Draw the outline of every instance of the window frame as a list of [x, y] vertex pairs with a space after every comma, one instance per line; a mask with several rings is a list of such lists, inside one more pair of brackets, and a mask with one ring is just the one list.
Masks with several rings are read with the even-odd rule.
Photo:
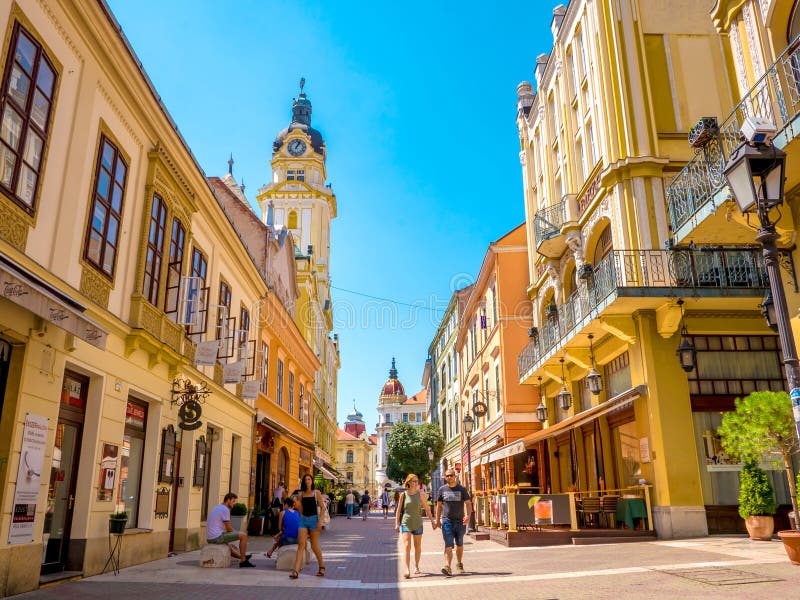
[[[164, 254], [164, 246], [166, 238], [167, 206], [160, 194], [154, 193], [151, 202], [148, 220], [149, 225], [146, 245], [142, 289], [142, 294], [153, 306], [159, 306], [158, 298], [160, 290], [161, 276]], [[152, 252], [153, 260], [149, 259]], [[151, 265], [150, 270], [147, 265]]]
[[[83, 257], [94, 269], [113, 282], [119, 251], [119, 243], [122, 227], [122, 217], [129, 167], [118, 146], [105, 133], [101, 133], [99, 142], [88, 217], [84, 245]], [[118, 164], [122, 164], [124, 168], [123, 180], [120, 185], [121, 190], [118, 210], [113, 210], [113, 199], [102, 198], [98, 193], [98, 186], [100, 182], [101, 173], [106, 170], [103, 166], [103, 156], [106, 145], [113, 151], [112, 165], [109, 171], [109, 196], [113, 195], [113, 188], [117, 184], [116, 175]], [[99, 205], [105, 210], [106, 215], [100, 235], [100, 243], [99, 260], [90, 257], [90, 244], [92, 237], [94, 217]], [[106, 261], [106, 250], [109, 245], [108, 232], [111, 217], [117, 220], [116, 237], [112, 246], [114, 250], [114, 256], [108, 272], [103, 265]]]
[[[46, 151], [49, 146], [53, 108], [57, 94], [60, 74], [58, 68], [45, 51], [44, 45], [24, 26], [19, 21], [15, 21], [6, 50], [7, 55], [0, 93], [0, 123], [8, 105], [22, 118], [18, 141], [19, 148], [15, 150], [1, 140], [0, 145], [6, 146], [15, 157], [15, 163], [12, 171], [10, 184], [6, 185], [0, 182], [0, 186], [5, 196], [31, 216], [35, 214], [37, 210]], [[34, 58], [29, 75], [21, 65], [17, 68], [30, 80], [28, 94], [24, 107], [19, 104], [10, 93], [11, 78], [15, 65], [20, 64], [16, 61], [17, 49], [21, 37], [25, 38], [34, 46]], [[24, 158], [29, 129], [42, 140], [38, 165], [34, 171]], [[30, 205], [17, 193], [23, 164], [36, 174], [36, 181], [31, 194]], [[33, 118], [34, 98], [38, 90], [48, 102], [48, 109], [44, 119], [44, 128], [38, 127]], [[38, 82], [41, 66], [43, 62], [53, 74], [49, 96], [45, 96]]]
[[[170, 231], [169, 250], [166, 274], [165, 285], [164, 312], [177, 320], [179, 304], [180, 300], [179, 295], [180, 283], [183, 271], [183, 263], [185, 256], [186, 232], [186, 228], [178, 217], [174, 217]], [[174, 307], [170, 306], [171, 297], [174, 303]]]

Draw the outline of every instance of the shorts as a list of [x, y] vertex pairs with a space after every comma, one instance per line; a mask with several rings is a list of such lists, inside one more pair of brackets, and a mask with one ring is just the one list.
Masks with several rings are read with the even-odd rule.
[[281, 537], [278, 542], [278, 546], [294, 545], [298, 544], [298, 538], [296, 537], [281, 536]]
[[299, 518], [299, 529], [316, 530], [318, 523], [318, 515], [306, 516], [301, 514]]
[[401, 532], [404, 533], [410, 533], [413, 535], [422, 535], [423, 531], [423, 527], [421, 526], [417, 529], [412, 531], [412, 530], [407, 529], [404, 525], [401, 525]]
[[442, 532], [445, 544], [445, 547], [453, 547], [454, 545], [459, 547], [463, 546], [463, 539], [466, 532], [466, 527], [461, 520], [442, 519]]
[[223, 544], [233, 542], [239, 540], [239, 532], [232, 531], [234, 532], [225, 532], [219, 536], [215, 538], [211, 539], [207, 539], [207, 543], [212, 544]]

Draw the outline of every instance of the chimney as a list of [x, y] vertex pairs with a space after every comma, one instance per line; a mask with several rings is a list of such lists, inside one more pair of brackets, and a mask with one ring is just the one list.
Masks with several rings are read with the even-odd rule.
[[517, 105], [518, 111], [520, 111], [526, 116], [529, 114], [531, 107], [534, 102], [535, 96], [533, 92], [533, 88], [530, 82], [524, 81], [517, 85], [517, 92], [518, 100]]
[[562, 24], [564, 19], [565, 14], [567, 9], [564, 5], [557, 5], [553, 10], [553, 19], [551, 23], [551, 30], [553, 35], [554, 41], [556, 40]]
[[536, 81], [537, 89], [541, 89], [541, 81], [549, 59], [549, 54], [541, 54], [536, 57], [535, 77]]

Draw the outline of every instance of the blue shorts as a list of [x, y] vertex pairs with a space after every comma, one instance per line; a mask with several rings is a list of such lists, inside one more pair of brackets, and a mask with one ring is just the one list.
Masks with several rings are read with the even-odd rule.
[[348, 516], [352, 516], [354, 514], [355, 510], [355, 504], [349, 503], [350, 504], [346, 504], [346, 508], [347, 514]]
[[298, 544], [298, 537], [290, 537], [282, 535], [278, 542], [278, 546], [294, 545]]
[[445, 544], [445, 547], [453, 547], [454, 545], [459, 547], [463, 546], [463, 539], [466, 532], [466, 527], [461, 520], [442, 519], [442, 532]]
[[318, 515], [309, 516], [305, 516], [301, 514], [299, 518], [299, 529], [317, 530], [318, 522]]
[[401, 525], [401, 533], [410, 533], [413, 535], [422, 535], [423, 531], [423, 527], [421, 525], [418, 529], [414, 530], [410, 530], [408, 529], [403, 525]]

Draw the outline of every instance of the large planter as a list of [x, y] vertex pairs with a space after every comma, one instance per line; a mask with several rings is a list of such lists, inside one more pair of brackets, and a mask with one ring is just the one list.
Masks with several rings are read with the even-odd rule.
[[771, 516], [750, 516], [745, 519], [745, 525], [750, 537], [750, 539], [760, 541], [771, 541], [774, 528], [774, 518]]
[[237, 532], [241, 531], [245, 515], [231, 515], [231, 524], [233, 531]]
[[793, 565], [800, 565], [800, 533], [795, 530], [783, 530], [776, 533], [781, 539], [788, 557]]
[[261, 535], [262, 533], [265, 521], [265, 517], [261, 515], [250, 517], [248, 524], [248, 535], [252, 535], [254, 536]]
[[111, 534], [120, 535], [124, 533], [127, 521], [126, 519], [109, 518], [109, 533]]

